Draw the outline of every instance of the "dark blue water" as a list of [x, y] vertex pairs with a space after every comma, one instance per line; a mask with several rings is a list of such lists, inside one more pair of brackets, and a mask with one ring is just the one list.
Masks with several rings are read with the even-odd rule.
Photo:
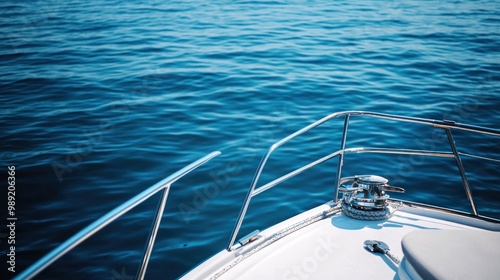
[[[16, 166], [16, 272], [23, 269], [74, 233], [135, 194], [210, 151], [221, 150], [223, 155], [173, 185], [148, 272], [147, 279], [173, 279], [226, 246], [234, 222], [259, 160], [269, 145], [315, 120], [335, 111], [362, 110], [457, 121], [496, 128], [500, 125], [500, 1], [217, 1], [23, 1], [0, 2], [0, 66], [1, 168], [6, 175], [8, 166]], [[154, 197], [75, 249], [37, 279], [133, 279], [159, 197]], [[452, 159], [425, 159], [403, 156], [348, 155], [344, 175], [376, 173], [407, 189], [407, 193], [398, 197], [470, 211]], [[242, 235], [331, 199], [337, 161], [330, 161], [252, 200]], [[362, 124], [359, 118], [352, 123], [348, 146], [391, 146], [445, 150], [447, 141], [428, 128], [406, 125], [387, 131], [395, 123], [377, 120]], [[342, 120], [320, 127], [317, 132], [296, 140], [274, 153], [262, 183], [339, 148]], [[500, 218], [499, 166], [472, 159], [463, 159], [481, 214]], [[484, 155], [499, 154], [500, 141], [490, 138], [473, 137], [456, 132], [456, 141], [462, 151]], [[6, 267], [7, 229], [1, 228], [1, 279], [13, 277]], [[2, 195], [2, 223], [6, 221], [7, 196]], [[363, 138], [365, 129], [376, 133], [377, 137]]]

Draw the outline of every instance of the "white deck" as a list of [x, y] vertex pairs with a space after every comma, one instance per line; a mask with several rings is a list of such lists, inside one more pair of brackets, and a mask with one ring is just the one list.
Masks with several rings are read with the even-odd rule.
[[[476, 226], [499, 230], [498, 225], [465, 217], [442, 213], [431, 210], [416, 209], [404, 207], [399, 210], [388, 220], [376, 221], [364, 221], [351, 219], [340, 213], [331, 216], [296, 231], [249, 255], [247, 253], [258, 247], [270, 236], [278, 230], [328, 209], [328, 205], [322, 205], [277, 225], [261, 233], [259, 239], [247, 245], [232, 252], [223, 251], [207, 261], [186, 275], [185, 279], [210, 279], [218, 272], [234, 264], [230, 269], [220, 275], [217, 279], [351, 279], [395, 279], [398, 267], [386, 257], [381, 254], [374, 254], [364, 249], [363, 241], [372, 239], [385, 242], [389, 247], [394, 255], [401, 259], [403, 255], [401, 244], [402, 238], [410, 232], [418, 230], [463, 229], [476, 229], [481, 231]], [[243, 261], [241, 256], [247, 254]]]

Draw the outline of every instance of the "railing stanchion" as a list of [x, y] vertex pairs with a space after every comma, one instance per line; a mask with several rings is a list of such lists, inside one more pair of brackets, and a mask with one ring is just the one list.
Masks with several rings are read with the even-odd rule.
[[240, 228], [247, 210], [251, 199], [253, 197], [253, 193], [257, 184], [264, 167], [269, 157], [273, 150], [272, 147], [266, 154], [261, 161], [251, 184], [251, 186], [248, 191], [246, 197], [239, 214], [238, 218], [231, 235], [230, 240], [226, 249], [227, 251], [231, 251], [233, 245], [235, 241]]
[[336, 180], [334, 185], [333, 200], [336, 204], [338, 197], [338, 192], [339, 184], [341, 177], [342, 169], [343, 165], [344, 155], [345, 148], [347, 135], [350, 116], [348, 113], [345, 117], [342, 140], [340, 149], [341, 151], [338, 163]]
[[445, 128], [446, 132], [449, 143], [451, 148], [454, 155], [455, 160], [461, 176], [462, 182], [463, 185], [468, 199], [471, 205], [474, 215], [478, 215], [474, 202], [470, 189], [470, 188], [461, 159], [459, 155], [459, 153], [457, 149], [450, 128]]
[[164, 211], [170, 188], [170, 184], [165, 186], [163, 190], [161, 199], [160, 199], [158, 207], [155, 218], [153, 222], [149, 236], [147, 246], [146, 244], [145, 250], [140, 268], [138, 272], [137, 279], [143, 280], [147, 269], [147, 268], [152, 250], [153, 249], [158, 230], [160, 226], [161, 221]]

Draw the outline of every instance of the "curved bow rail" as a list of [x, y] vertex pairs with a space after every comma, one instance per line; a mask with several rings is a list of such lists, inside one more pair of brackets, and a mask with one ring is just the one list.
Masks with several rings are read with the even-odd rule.
[[219, 151], [215, 151], [186, 166], [145, 190], [109, 212], [77, 233], [54, 249], [14, 278], [17, 280], [31, 279], [72, 249], [99, 231], [107, 225], [160, 191], [163, 191], [161, 199], [158, 207], [153, 225], [151, 229], [138, 275], [137, 279], [144, 279], [149, 260], [154, 244], [156, 236], [167, 199], [170, 186], [175, 182], [184, 176], [213, 158], [221, 154]]
[[[261, 161], [251, 184], [237, 220], [233, 230], [226, 250], [231, 251], [236, 239], [251, 200], [255, 196], [301, 173], [319, 164], [338, 156], [338, 164], [335, 185], [334, 183], [333, 201], [337, 203], [338, 193], [342, 171], [343, 162], [345, 153], [371, 153], [388, 154], [415, 155], [433, 157], [445, 157], [454, 158], [460, 174], [465, 192], [471, 206], [472, 214], [477, 217], [479, 216], [471, 193], [470, 188], [460, 156], [465, 156], [474, 157], [490, 161], [500, 162], [500, 160], [491, 158], [477, 156], [458, 152], [452, 134], [452, 130], [460, 130], [500, 137], [500, 130], [458, 123], [447, 120], [437, 120], [403, 116], [361, 111], [346, 111], [331, 114], [301, 129], [273, 144], [268, 150]], [[406, 123], [416, 123], [442, 129], [445, 131], [451, 151], [447, 152], [441, 152], [426, 150], [367, 148], [346, 148], [346, 142], [349, 124], [351, 116], [356, 116], [385, 119]], [[270, 182], [257, 188], [256, 188], [261, 175], [272, 153], [278, 148], [295, 138], [333, 119], [341, 118], [344, 117], [343, 133], [340, 145], [340, 149], [326, 156], [316, 160]]]

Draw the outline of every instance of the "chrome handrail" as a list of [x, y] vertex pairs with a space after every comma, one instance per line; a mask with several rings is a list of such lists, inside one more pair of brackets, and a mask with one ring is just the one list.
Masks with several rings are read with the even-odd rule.
[[[295, 132], [271, 145], [267, 152], [262, 159], [258, 167], [248, 191], [233, 230], [226, 250], [231, 251], [248, 208], [251, 198], [317, 165], [339, 155], [339, 159], [333, 199], [336, 203], [338, 196], [338, 190], [343, 164], [344, 154], [352, 152], [361, 153], [365, 153], [369, 152], [374, 153], [407, 154], [426, 156], [447, 157], [451, 157], [455, 158], [466, 194], [471, 206], [474, 216], [478, 215], [461, 160], [460, 155], [470, 156], [498, 162], [498, 160], [461, 153], [457, 150], [451, 133], [451, 129], [461, 130], [478, 133], [496, 136], [500, 136], [500, 130], [458, 123], [448, 120], [437, 120], [403, 116], [361, 111], [347, 111], [341, 112], [333, 113]], [[451, 152], [440, 152], [421, 150], [395, 149], [367, 148], [345, 148], [348, 131], [348, 127], [351, 116], [364, 116], [392, 120], [396, 121], [416, 123], [440, 128], [445, 130], [451, 150]], [[340, 149], [322, 158], [301, 167], [266, 184], [256, 189], [256, 187], [264, 168], [273, 152], [278, 148], [293, 139], [301, 135], [322, 124], [339, 117], [345, 117], [341, 142]]]
[[144, 255], [137, 278], [142, 280], [145, 274], [148, 262], [159, 226], [170, 187], [176, 181], [213, 158], [221, 154], [221, 151], [214, 151], [179, 170], [145, 190], [135, 196], [112, 210], [100, 218], [81, 230], [70, 238], [58, 246], [18, 275], [14, 279], [18, 280], [31, 279], [72, 249], [99, 231], [107, 225], [160, 191], [164, 190], [155, 218], [155, 220], [151, 229]]

